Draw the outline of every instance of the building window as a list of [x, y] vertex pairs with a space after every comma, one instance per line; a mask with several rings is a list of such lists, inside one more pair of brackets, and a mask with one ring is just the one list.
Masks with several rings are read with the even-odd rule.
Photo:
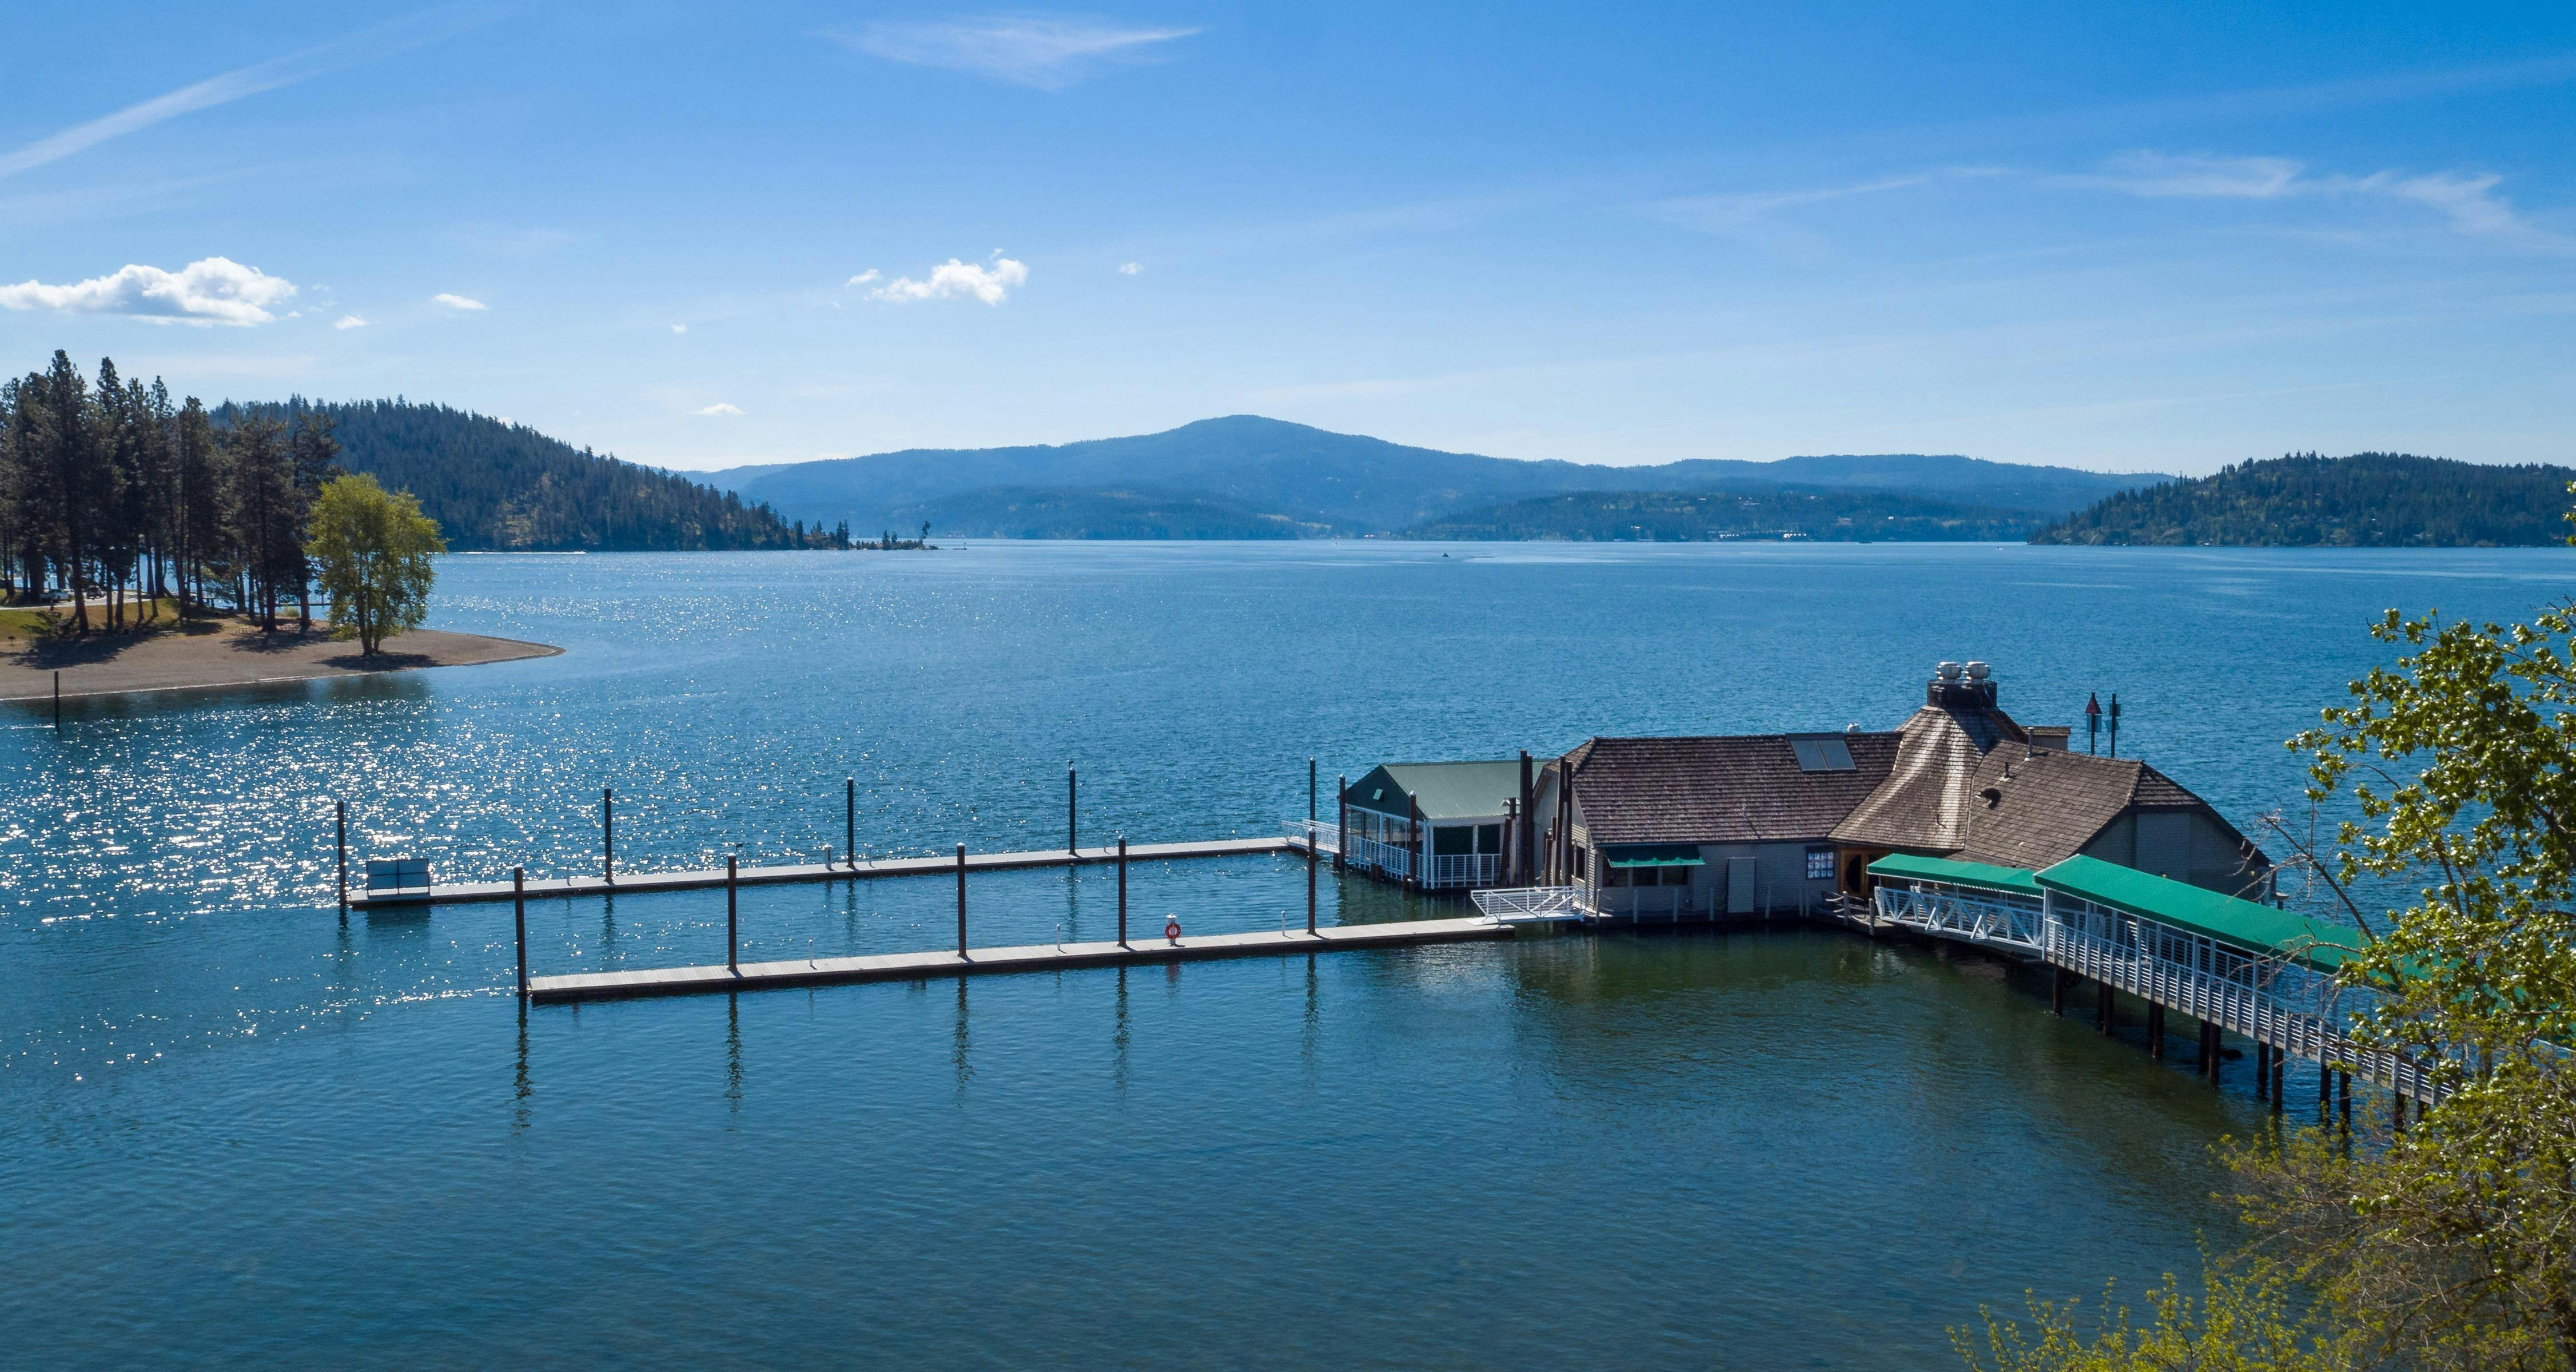
[[1588, 874], [1587, 851], [1582, 845], [1576, 845], [1571, 848], [1569, 870], [1571, 881], [1578, 883], [1585, 881]]
[[1805, 875], [1808, 880], [1831, 880], [1835, 874], [1835, 855], [1832, 847], [1810, 847], [1806, 849]]

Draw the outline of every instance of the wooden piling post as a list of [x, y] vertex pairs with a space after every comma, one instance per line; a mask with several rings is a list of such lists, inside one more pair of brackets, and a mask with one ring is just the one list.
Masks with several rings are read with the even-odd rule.
[[529, 995], [525, 926], [525, 882], [524, 867], [513, 869], [514, 911], [518, 995], [524, 1004]]
[[1319, 784], [1319, 777], [1316, 757], [1309, 756], [1309, 811], [1308, 818], [1310, 823], [1318, 818]]
[[729, 972], [738, 971], [738, 905], [737, 856], [729, 854], [727, 860], [727, 878], [728, 944], [726, 964]]
[[1128, 943], [1127, 923], [1128, 917], [1128, 886], [1127, 843], [1122, 833], [1117, 839], [1117, 908], [1118, 930], [1117, 940], [1120, 947], [1126, 947]]
[[1318, 852], [1310, 829], [1309, 844], [1306, 856], [1306, 924], [1309, 935], [1315, 935], [1317, 931], [1318, 875]]
[[1077, 801], [1077, 778], [1075, 769], [1069, 764], [1067, 786], [1068, 824], [1068, 853], [1078, 856]]
[[848, 865], [855, 871], [856, 859], [855, 832], [855, 777], [845, 779], [845, 839]]
[[602, 792], [603, 842], [603, 880], [613, 881], [613, 794], [611, 789], [604, 786]]
[[2338, 1112], [2342, 1129], [2348, 1133], [2351, 1126], [2351, 1072], [2347, 1069], [2337, 1073]]
[[339, 913], [344, 917], [348, 907], [348, 879], [346, 825], [346, 804], [344, 800], [335, 800], [335, 817], [336, 839], [335, 843]]
[[2284, 1113], [2284, 1099], [2286, 1082], [2285, 1065], [2286, 1054], [2281, 1049], [2273, 1049], [2271, 1056], [2271, 1093], [2272, 1112], [2276, 1117]]
[[1338, 776], [1337, 781], [1337, 841], [1334, 868], [1337, 876], [1345, 871], [1349, 840], [1347, 821], [1347, 776]]
[[2097, 1029], [2105, 1036], [2114, 1032], [2116, 1014], [2115, 991], [2109, 982], [2101, 981], [2097, 983]]
[[53, 710], [53, 728], [59, 735], [62, 725], [61, 686], [59, 669], [52, 672]]
[[2321, 1049], [2319, 1065], [2319, 1111], [2321, 1123], [2331, 1112], [2334, 1071]]
[[2068, 974], [2062, 969], [2051, 968], [2051, 1012], [2059, 1018], [2064, 1018], [2065, 1008], [2064, 1003], [2067, 978]]
[[2270, 1076], [2270, 1048], [2268, 1044], [2258, 1039], [2257, 1044], [2256, 1081], [2256, 1093], [2258, 1101], [2268, 1099]]
[[962, 960], [967, 954], [968, 945], [967, 922], [967, 846], [960, 842], [956, 848], [956, 908], [958, 953]]
[[2407, 1122], [2407, 1098], [2402, 1090], [2392, 1085], [2392, 1127], [2394, 1131], [2400, 1133], [2404, 1132]]
[[2165, 1010], [2161, 1003], [2150, 1001], [2146, 1012], [2150, 1054], [2151, 1060], [2162, 1062], [2166, 1056], [2165, 1035]]

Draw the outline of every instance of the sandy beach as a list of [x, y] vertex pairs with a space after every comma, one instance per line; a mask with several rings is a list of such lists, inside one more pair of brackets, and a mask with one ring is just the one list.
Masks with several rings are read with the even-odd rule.
[[57, 670], [65, 698], [309, 679], [500, 662], [556, 655], [563, 650], [547, 645], [444, 631], [414, 630], [387, 641], [376, 658], [361, 657], [356, 642], [331, 640], [324, 627], [301, 637], [289, 629], [267, 636], [239, 619], [192, 620], [187, 627], [139, 634], [95, 633], [83, 639], [33, 641], [23, 638], [0, 640], [0, 701], [50, 699]]

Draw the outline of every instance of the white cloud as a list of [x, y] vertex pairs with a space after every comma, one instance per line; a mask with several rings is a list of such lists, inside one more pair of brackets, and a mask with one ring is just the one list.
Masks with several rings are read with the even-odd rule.
[[1884, 177], [1846, 184], [1777, 191], [1704, 195], [1663, 200], [1656, 208], [1667, 217], [1687, 226], [1712, 231], [1740, 228], [1779, 210], [1960, 179], [2000, 175], [1999, 168], [1945, 168]]
[[1131, 261], [1123, 264], [1116, 269], [1120, 274], [1132, 276], [1140, 274], [1143, 269], [1139, 263]]
[[875, 269], [869, 269], [851, 277], [845, 282], [845, 286], [853, 287], [873, 282], [879, 278], [880, 272]]
[[694, 411], [696, 415], [714, 417], [737, 416], [745, 413], [742, 409], [729, 403], [719, 402]]
[[855, 50], [886, 60], [961, 71], [1042, 90], [1059, 90], [1078, 82], [1110, 63], [1150, 60], [1155, 46], [1193, 35], [1198, 29], [1119, 27], [1093, 22], [1019, 17], [869, 24], [853, 33], [831, 36]]
[[971, 297], [988, 305], [1002, 304], [1010, 290], [1026, 283], [1029, 271], [1023, 263], [1001, 256], [998, 249], [988, 264], [968, 264], [953, 258], [933, 269], [925, 280], [899, 277], [870, 292], [874, 299], [897, 302]]
[[335, 323], [334, 328], [340, 330], [346, 330], [367, 327], [370, 322], [364, 318], [354, 314], [345, 316]]
[[296, 285], [221, 256], [194, 261], [177, 273], [154, 267], [130, 264], [110, 275], [59, 286], [30, 281], [0, 288], [0, 307], [15, 310], [47, 309], [69, 313], [100, 313], [205, 326], [217, 324], [251, 326], [275, 321], [268, 308], [296, 295]]
[[2511, 240], [2563, 250], [2576, 244], [2524, 222], [2495, 190], [2503, 179], [2496, 174], [2440, 173], [2410, 175], [2388, 170], [2367, 175], [2311, 174], [2303, 162], [2279, 157], [2232, 157], [2140, 151], [2112, 159], [2100, 175], [2060, 178], [2060, 183], [2140, 196], [2272, 200], [2296, 197], [2380, 197], [2427, 207], [2446, 217], [2454, 230], [2469, 236]]
[[688, 331], [688, 326], [684, 323], [675, 323], [670, 325], [671, 332], [675, 335], [685, 335]]
[[484, 303], [474, 299], [451, 293], [439, 293], [433, 297], [433, 303], [458, 311], [467, 312], [486, 311], [489, 307]]

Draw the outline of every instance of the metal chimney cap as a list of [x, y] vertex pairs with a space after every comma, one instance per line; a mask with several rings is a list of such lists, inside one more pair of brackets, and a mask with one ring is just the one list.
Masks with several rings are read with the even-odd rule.
[[1981, 682], [1987, 680], [1991, 675], [1991, 667], [1985, 662], [1972, 660], [1965, 664], [1966, 675], [1970, 680]]
[[1954, 661], [1943, 661], [1938, 664], [1936, 671], [1936, 678], [1944, 682], [1955, 681], [1961, 676], [1961, 664]]

